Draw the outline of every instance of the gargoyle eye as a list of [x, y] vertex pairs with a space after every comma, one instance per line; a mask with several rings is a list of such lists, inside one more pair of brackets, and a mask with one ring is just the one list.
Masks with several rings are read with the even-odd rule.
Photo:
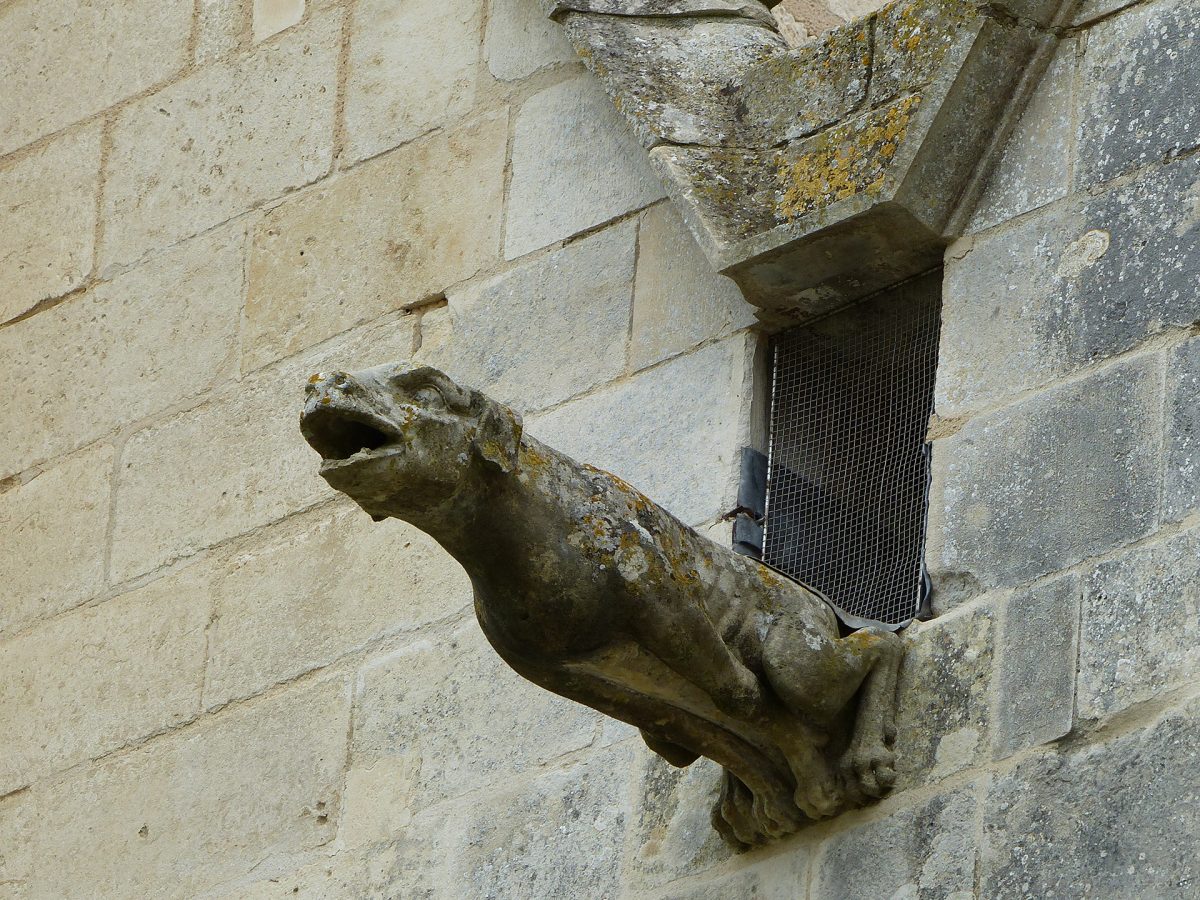
[[429, 409], [446, 409], [447, 405], [444, 397], [440, 391], [435, 387], [431, 385], [425, 385], [416, 389], [412, 393], [412, 397], [415, 403], [420, 406]]

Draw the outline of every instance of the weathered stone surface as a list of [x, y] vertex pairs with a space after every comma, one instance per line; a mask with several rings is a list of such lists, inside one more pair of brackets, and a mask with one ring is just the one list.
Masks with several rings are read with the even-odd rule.
[[938, 796], [918, 806], [902, 809], [879, 819], [838, 832], [822, 844], [821, 854], [815, 865], [811, 895], [826, 900], [859, 900], [866, 897], [887, 898], [943, 898], [961, 900], [974, 897], [976, 788], [971, 786]]
[[890, 4], [878, 13], [875, 20], [875, 54], [872, 65], [870, 97], [873, 106], [892, 100], [903, 93], [914, 91], [934, 80], [946, 59], [961, 55], [975, 37], [984, 22], [972, 4], [943, 0], [913, 0]]
[[936, 573], [966, 573], [985, 587], [1020, 585], [1141, 537], [1155, 524], [1160, 480], [1158, 423], [1160, 359], [1152, 353], [1104, 368], [1088, 378], [1051, 389], [1029, 400], [971, 420], [956, 435], [934, 442], [927, 565]]
[[122, 3], [94, 0], [21, 0], [0, 9], [0, 33], [8, 36], [0, 65], [0, 82], [6, 86], [0, 97], [0, 156], [89, 116], [174, 74], [189, 61], [187, 50], [193, 12], [193, 0], [130, 0]]
[[1200, 868], [1192, 851], [1200, 819], [1196, 804], [1200, 788], [1200, 704], [1193, 700], [1149, 727], [1110, 742], [1067, 755], [1049, 754], [1032, 758], [993, 783], [986, 802], [980, 896], [1037, 899], [1049, 897], [1148, 897], [1183, 900], [1194, 896]]
[[631, 848], [624, 877], [627, 888], [636, 894], [647, 895], [660, 886], [679, 878], [699, 875], [738, 855], [721, 840], [710, 822], [713, 804], [718, 796], [722, 776], [719, 765], [703, 758], [687, 768], [676, 768], [646, 749], [637, 753], [639, 781], [635, 785]]
[[340, 14], [321, 16], [281, 39], [261, 46], [252, 55], [216, 63], [169, 87], [122, 110], [114, 126], [104, 199], [105, 235], [100, 261], [103, 266], [135, 260], [147, 251], [175, 243], [323, 175], [331, 165]]
[[242, 875], [276, 855], [291, 854], [326, 843], [334, 837], [345, 752], [349, 690], [338, 680], [299, 686], [282, 695], [230, 711], [68, 775], [61, 781], [43, 783], [18, 796], [14, 811], [0, 818], [0, 843], [5, 849], [0, 879], [14, 881], [34, 897], [65, 897], [77, 894], [81, 886], [96, 896], [149, 897], [192, 895], [210, 885]]
[[297, 436], [294, 406], [305, 379], [330, 361], [375, 363], [408, 355], [412, 343], [411, 315], [365, 328], [304, 357], [267, 369], [221, 392], [216, 399], [132, 435], [125, 447], [119, 467], [111, 568], [118, 582], [301, 509], [331, 494], [311, 470], [311, 452]]
[[736, 336], [677, 359], [541, 415], [529, 417], [525, 425], [531, 432], [571, 456], [614, 472], [688, 523], [703, 523], [732, 508], [736, 497], [737, 455], [749, 428], [746, 398], [750, 389], [749, 350], [747, 338]]
[[346, 155], [349, 162], [363, 159], [391, 148], [464, 115], [473, 104], [477, 87], [481, 37], [482, 7], [480, 0], [419, 0], [398, 4], [391, 0], [364, 0], [354, 11], [352, 19], [345, 107]]
[[256, 228], [250, 261], [244, 344], [244, 367], [251, 370], [408, 302], [413, 303], [470, 276], [499, 257], [507, 125], [504, 115], [494, 115], [409, 145], [289, 200], [264, 217]]
[[1200, 508], [1200, 403], [1196, 402], [1200, 395], [1200, 338], [1192, 338], [1174, 349], [1168, 357], [1167, 390], [1165, 413], [1163, 509], [1162, 516], [1165, 521], [1178, 521]]
[[1077, 44], [1074, 39], [1064, 39], [1017, 123], [994, 169], [966, 231], [983, 230], [1064, 197], [1068, 193], [1075, 135], [1073, 122], [1074, 90]]
[[263, 40], [300, 22], [305, 13], [305, 0], [253, 0], [252, 15], [252, 35], [255, 42]]
[[558, 900], [583, 892], [594, 897], [616, 896], [618, 892], [621, 854], [631, 814], [629, 784], [629, 750], [618, 748], [603, 754], [594, 754], [572, 768], [553, 772], [511, 791], [480, 797], [467, 824], [461, 861], [453, 883], [461, 894], [504, 900]]
[[1200, 97], [1193, 88], [1196, 20], [1200, 7], [1195, 0], [1141, 5], [1094, 27], [1089, 33], [1086, 54], [1082, 64], [1081, 123], [1076, 185], [1085, 187], [1200, 144]]
[[546, 17], [537, 0], [495, 0], [490, 7], [485, 44], [485, 53], [489, 70], [496, 78], [507, 81], [523, 78], [550, 65], [572, 61], [577, 58], [560, 26]]
[[517, 116], [512, 152], [512, 171], [504, 253], [510, 260], [662, 198], [662, 187], [633, 136], [629, 133], [599, 86], [589, 78], [579, 78], [546, 88], [526, 101]]
[[78, 610], [26, 632], [4, 644], [0, 657], [0, 727], [5, 735], [5, 752], [0, 760], [0, 794], [189, 719], [198, 714], [206, 651], [205, 630], [210, 612], [200, 584], [187, 573], [162, 580], [92, 608]]
[[[626, 15], [611, 16], [568, 13], [561, 18], [572, 44], [587, 50], [582, 56], [632, 126], [643, 146], [652, 147], [664, 141], [676, 144], [712, 146], [767, 146], [774, 142], [765, 136], [764, 121], [738, 102], [746, 95], [739, 88], [750, 66], [786, 49], [786, 43], [776, 32], [757, 23], [733, 17], [684, 17], [633, 19]], [[765, 76], [773, 99], [797, 86], [787, 78], [793, 68], [785, 59], [783, 77]]]
[[68, 609], [100, 592], [104, 584], [104, 545], [108, 521], [113, 452], [107, 444], [82, 451], [33, 475], [32, 480], [7, 484], [0, 492], [0, 531], [3, 535], [4, 552], [0, 554], [0, 584], [4, 584], [4, 603], [0, 604], [0, 633], [13, 632], [32, 621]]
[[1102, 358], [1127, 350], [1164, 328], [1191, 324], [1196, 318], [1195, 282], [1200, 275], [1200, 160], [1187, 159], [1148, 172], [1142, 178], [1096, 197], [1084, 196], [1051, 207], [1016, 224], [975, 237], [974, 242], [952, 251], [947, 262], [937, 396], [938, 414], [952, 417], [1044, 384]]
[[557, 17], [566, 10], [607, 15], [634, 17], [670, 17], [691, 16], [740, 17], [754, 20], [773, 29], [775, 24], [765, 5], [755, 0], [541, 0], [548, 15]]
[[416, 359], [438, 366], [456, 378], [484, 390], [523, 411], [544, 408], [616, 377], [625, 370], [637, 233], [635, 222], [620, 223], [483, 283], [448, 293], [448, 307], [427, 314], [422, 323], [422, 344]]
[[[489, 643], [516, 672], [543, 688], [639, 727], [649, 747], [675, 765], [689, 765], [703, 754], [725, 769], [712, 823], [733, 846], [745, 847], [785, 836], [809, 819], [823, 818], [887, 792], [895, 779], [890, 741], [902, 640], [879, 628], [865, 628], [843, 638], [826, 600], [799, 584], [778, 578], [758, 563], [712, 543], [615, 476], [574, 460], [524, 433], [518, 415], [475, 389], [464, 388], [436, 369], [418, 364], [393, 364], [355, 373], [333, 372], [310, 379], [300, 430], [321, 457], [320, 474], [331, 486], [347, 494], [376, 520], [394, 517], [412, 523], [436, 539], [470, 574], [477, 619]], [[420, 660], [402, 680], [409, 684], [430, 666]], [[438, 709], [423, 709], [417, 720], [426, 722]]]
[[728, 900], [745, 898], [755, 900], [795, 900], [806, 884], [809, 854], [805, 846], [792, 842], [784, 845], [776, 855], [765, 858], [745, 857], [742, 866], [732, 874], [711, 880], [687, 880], [683, 884], [674, 883], [660, 896], [662, 900]]
[[330, 662], [378, 637], [417, 628], [461, 610], [470, 604], [470, 584], [459, 566], [426, 535], [400, 522], [374, 523], [357, 508], [322, 509], [287, 521], [193, 567], [203, 572], [215, 608], [209, 635], [209, 661], [204, 700], [207, 707], [258, 693], [269, 686]]
[[999, 639], [998, 681], [993, 740], [993, 758], [1003, 759], [1023, 749], [1061, 737], [1071, 730], [1074, 714], [1075, 680], [1078, 645], [1080, 589], [1079, 579], [1072, 574], [1012, 595], [1005, 602]]
[[643, 368], [702, 342], [754, 324], [754, 309], [746, 303], [733, 282], [714, 272], [671, 204], [662, 204], [643, 215], [640, 225], [630, 355], [632, 368]]
[[1141, 1], [1139, 0], [1083, 0], [1077, 5], [1072, 18], [1072, 24], [1076, 26], [1090, 23]]
[[896, 760], [898, 790], [934, 782], [977, 763], [987, 751], [993, 717], [989, 697], [989, 682], [993, 668], [993, 611], [983, 605], [949, 618], [921, 624], [915, 634], [909, 634], [909, 649], [900, 670], [898, 690]]
[[238, 49], [248, 20], [243, 0], [201, 0], [197, 8], [197, 29], [195, 59], [199, 65], [211, 62]]
[[237, 346], [242, 287], [243, 228], [235, 225], [185, 243], [112, 280], [0, 331], [0, 378], [9, 388], [0, 420], [5, 436], [0, 476], [25, 469], [29, 465], [86, 444], [116, 428], [208, 389], [221, 374], [227, 373]]
[[361, 673], [352, 750], [352, 771], [380, 770], [403, 783], [404, 807], [413, 811], [490, 785], [498, 786], [570, 752], [589, 746], [598, 731], [600, 715], [580, 704], [571, 702], [525, 681], [509, 669], [488, 644], [473, 620], [441, 630], [390, 656], [372, 662]]
[[0, 323], [31, 309], [39, 300], [64, 294], [81, 284], [92, 268], [100, 155], [100, 128], [92, 126], [69, 133], [16, 162], [0, 168], [0, 284], [5, 285], [0, 297]]
[[1193, 530], [1132, 551], [1101, 564], [1086, 576], [1081, 621], [1078, 715], [1085, 719], [1101, 719], [1179, 686], [1193, 683], [1200, 672], [1200, 532]]

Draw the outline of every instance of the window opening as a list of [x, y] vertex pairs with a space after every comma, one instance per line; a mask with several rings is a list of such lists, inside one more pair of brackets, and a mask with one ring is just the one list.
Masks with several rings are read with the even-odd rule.
[[779, 333], [772, 341], [771, 408], [763, 561], [824, 594], [852, 626], [867, 620], [899, 626], [918, 616], [929, 592], [923, 564], [929, 474], [928, 421], [932, 412], [939, 329], [941, 270], [919, 277], [817, 321]]

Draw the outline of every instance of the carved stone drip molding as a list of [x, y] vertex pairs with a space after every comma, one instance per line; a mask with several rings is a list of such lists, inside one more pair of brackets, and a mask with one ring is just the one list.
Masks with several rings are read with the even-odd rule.
[[535, 684], [639, 727], [648, 746], [675, 766], [687, 766], [703, 754], [726, 770], [713, 822], [725, 839], [740, 847], [792, 833], [807, 821], [827, 817], [887, 792], [894, 780], [891, 744], [900, 637], [872, 627], [841, 638], [834, 613], [821, 596], [697, 534], [618, 477], [574, 461], [523, 433], [519, 415], [429, 367], [387, 366], [353, 374], [336, 373], [311, 379], [300, 429], [322, 458], [321, 475], [376, 519], [399, 517], [431, 535], [462, 565], [472, 579], [478, 623], [494, 648], [512, 668]]
[[818, 315], [937, 265], [946, 244], [962, 230], [998, 149], [1045, 65], [1068, 5], [1059, 0], [904, 0], [825, 34], [814, 44], [792, 50], [778, 33], [767, 7], [753, 0], [552, 0], [548, 13], [563, 25], [571, 42], [634, 129], [697, 240], [717, 269], [734, 279], [767, 320], [797, 321]]

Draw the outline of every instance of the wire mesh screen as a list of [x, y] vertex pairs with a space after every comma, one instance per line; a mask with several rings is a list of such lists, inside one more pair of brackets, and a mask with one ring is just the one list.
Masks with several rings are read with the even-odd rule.
[[932, 408], [940, 309], [940, 273], [932, 273], [819, 321], [778, 334], [773, 349], [771, 429], [763, 560], [823, 593], [839, 608], [852, 616], [900, 625], [914, 617], [921, 606], [923, 587], [922, 564], [929, 466], [925, 435]]

